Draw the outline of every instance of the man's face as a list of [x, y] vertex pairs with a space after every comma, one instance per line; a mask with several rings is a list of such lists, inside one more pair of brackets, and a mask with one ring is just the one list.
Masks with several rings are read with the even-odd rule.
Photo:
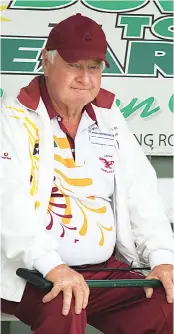
[[75, 63], [67, 63], [57, 54], [54, 59], [54, 64], [47, 60], [47, 52], [45, 49], [43, 52], [43, 67], [45, 75], [46, 76], [50, 91], [55, 101], [59, 100], [61, 104], [62, 103], [68, 106], [75, 107], [77, 106], [82, 107], [93, 100], [97, 95], [100, 89], [102, 69], [103, 65], [101, 61], [93, 60], [92, 59], [86, 60], [82, 60]]

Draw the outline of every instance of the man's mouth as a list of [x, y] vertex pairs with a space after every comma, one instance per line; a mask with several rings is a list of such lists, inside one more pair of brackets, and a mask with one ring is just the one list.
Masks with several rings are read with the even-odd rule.
[[76, 88], [72, 87], [72, 89], [77, 90], [85, 91], [89, 91], [89, 89]]

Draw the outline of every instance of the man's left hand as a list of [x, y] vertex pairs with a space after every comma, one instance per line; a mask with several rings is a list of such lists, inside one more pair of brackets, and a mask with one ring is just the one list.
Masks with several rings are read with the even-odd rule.
[[[146, 279], [157, 279], [161, 281], [163, 285], [166, 292], [166, 295], [168, 303], [172, 303], [174, 300], [174, 269], [172, 265], [166, 264], [162, 264], [153, 268], [153, 270], [147, 275]], [[145, 288], [146, 297], [150, 299], [153, 293], [153, 288]]]

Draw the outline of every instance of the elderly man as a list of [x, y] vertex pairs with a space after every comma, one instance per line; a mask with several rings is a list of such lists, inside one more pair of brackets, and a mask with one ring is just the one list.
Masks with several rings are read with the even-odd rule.
[[[114, 94], [100, 88], [103, 65], [109, 66], [106, 57], [107, 42], [104, 33], [98, 24], [89, 18], [77, 14], [59, 23], [52, 29], [43, 53], [43, 64], [44, 76], [38, 76], [26, 87], [22, 88], [16, 99], [10, 98], [5, 101], [2, 111], [2, 159], [3, 177], [1, 186], [2, 198], [2, 311], [16, 316], [31, 327], [35, 334], [84, 334], [87, 322], [107, 334], [143, 334], [147, 333], [172, 334], [172, 276], [173, 254], [172, 232], [158, 194], [155, 173], [127, 126], [125, 121], [114, 102]], [[125, 268], [133, 261], [135, 266], [150, 265], [152, 270], [146, 278], [155, 278], [161, 280], [164, 288], [145, 288], [95, 289], [89, 290], [85, 279], [140, 278], [142, 274], [132, 271], [105, 271], [106, 268]], [[40, 271], [54, 286], [48, 293], [27, 283], [16, 275], [17, 267], [23, 267]], [[78, 272], [78, 268], [85, 268], [83, 275]], [[98, 272], [88, 271], [89, 268], [98, 268]]]

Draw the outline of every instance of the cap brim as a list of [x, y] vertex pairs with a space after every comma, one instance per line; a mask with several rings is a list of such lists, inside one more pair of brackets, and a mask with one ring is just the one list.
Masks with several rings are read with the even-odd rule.
[[96, 51], [84, 50], [74, 50], [76, 51], [68, 50], [57, 50], [59, 54], [63, 59], [65, 61], [69, 63], [77, 62], [77, 61], [85, 59], [90, 59], [103, 60], [108, 68], [110, 67], [110, 65], [106, 58], [106, 55], [104, 54], [100, 54], [100, 53]]

